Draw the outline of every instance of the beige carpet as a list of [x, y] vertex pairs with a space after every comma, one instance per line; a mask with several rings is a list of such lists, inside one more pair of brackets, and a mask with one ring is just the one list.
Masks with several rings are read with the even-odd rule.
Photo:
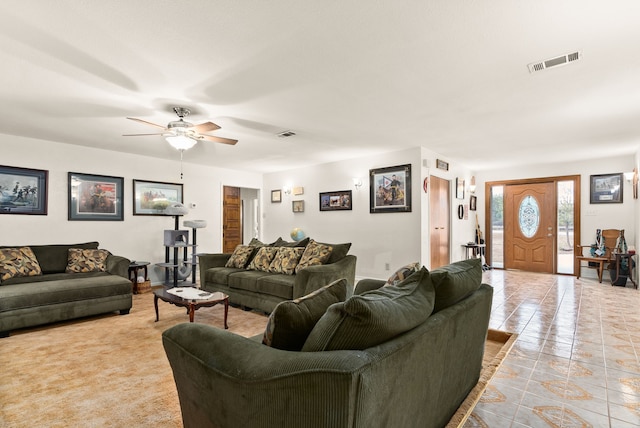
[[[148, 427], [182, 427], [180, 409], [171, 370], [163, 349], [160, 336], [163, 331], [171, 326], [188, 321], [187, 310], [159, 301], [160, 322], [154, 323], [153, 294], [134, 295], [134, 302], [131, 314], [124, 316], [112, 314], [18, 331], [0, 341], [0, 427], [116, 427], [125, 426]], [[480, 383], [455, 417], [455, 426], [464, 422], [472, 410], [489, 380], [508, 351], [504, 352], [505, 337], [498, 334], [498, 340], [489, 340], [485, 353], [485, 367]], [[260, 334], [264, 330], [266, 319], [265, 315], [229, 308], [229, 331], [245, 336]], [[195, 312], [195, 321], [223, 328], [223, 305], [210, 308], [202, 308]]]

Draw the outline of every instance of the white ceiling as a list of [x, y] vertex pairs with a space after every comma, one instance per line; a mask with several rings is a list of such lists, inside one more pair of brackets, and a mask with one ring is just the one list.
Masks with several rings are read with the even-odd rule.
[[[203, 141], [184, 154], [187, 162], [263, 172], [267, 172], [423, 146], [476, 171], [504, 166], [635, 154], [640, 144], [640, 0], [481, 0], [380, 0], [376, 1], [224, 0], [111, 0], [2, 0], [0, 7], [0, 98], [3, 102], [0, 133], [24, 136], [176, 160], [179, 154], [159, 136], [125, 137], [121, 134], [155, 132], [154, 128], [125, 119], [130, 116], [164, 125], [176, 117], [171, 108], [176, 105], [192, 108], [191, 123], [212, 121], [223, 127], [213, 134], [240, 140], [234, 147]], [[530, 74], [528, 64], [579, 50], [584, 59], [564, 66]], [[274, 135], [292, 129], [297, 135], [285, 140]]]

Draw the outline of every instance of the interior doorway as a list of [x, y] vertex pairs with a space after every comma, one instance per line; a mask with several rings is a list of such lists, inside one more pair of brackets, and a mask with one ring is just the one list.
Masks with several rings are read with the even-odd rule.
[[430, 266], [432, 270], [450, 263], [450, 181], [436, 176], [431, 175], [429, 188], [430, 192], [429, 196], [430, 236]]
[[259, 214], [260, 210], [259, 203], [259, 189], [244, 188], [229, 186], [223, 186], [223, 197], [222, 204], [223, 208], [222, 221], [222, 251], [226, 253], [233, 252], [236, 246], [240, 244], [246, 244], [253, 238], [258, 238], [260, 229]]

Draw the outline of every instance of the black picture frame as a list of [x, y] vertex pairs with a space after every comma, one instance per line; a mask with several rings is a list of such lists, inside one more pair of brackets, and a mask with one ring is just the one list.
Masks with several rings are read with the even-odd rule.
[[470, 195], [470, 202], [469, 207], [470, 211], [476, 211], [477, 205], [477, 197], [472, 195], [471, 197]]
[[271, 190], [271, 203], [281, 203], [282, 201], [282, 193], [280, 189], [276, 189], [278, 190]]
[[449, 169], [449, 163], [443, 160], [439, 159], [437, 159], [436, 162], [436, 168], [446, 171], [450, 170]]
[[337, 211], [352, 210], [352, 203], [353, 199], [351, 190], [342, 190], [344, 191], [323, 192], [319, 194], [319, 211]]
[[370, 213], [403, 212], [411, 212], [412, 208], [411, 201], [411, 164], [394, 166], [369, 170], [370, 184]]
[[460, 178], [456, 177], [456, 198], [459, 199], [464, 199], [465, 195], [465, 180]]
[[590, 175], [590, 204], [623, 203], [623, 173], [615, 173], [613, 174]]
[[9, 166], [0, 166], [0, 214], [41, 215], [47, 215], [48, 205], [48, 170], [42, 170]]
[[161, 182], [141, 180], [133, 179], [133, 215], [163, 216], [170, 215], [163, 212], [171, 203], [183, 203], [183, 184], [179, 183]]
[[296, 201], [292, 201], [292, 212], [296, 213], [300, 213], [304, 212], [304, 200], [294, 200]]
[[68, 221], [124, 221], [123, 209], [124, 201], [123, 197], [124, 191], [124, 177], [118, 177], [72, 172], [68, 172]]

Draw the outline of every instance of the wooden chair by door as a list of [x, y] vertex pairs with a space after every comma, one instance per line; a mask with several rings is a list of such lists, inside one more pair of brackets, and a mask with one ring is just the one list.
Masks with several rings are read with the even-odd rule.
[[[620, 235], [620, 230], [616, 229], [606, 229], [601, 232], [604, 241], [605, 251], [603, 255], [599, 256], [592, 256], [590, 252], [593, 245], [576, 245], [575, 257], [578, 263], [577, 276], [578, 280], [580, 278], [582, 263], [586, 262], [588, 264], [583, 267], [593, 268], [597, 269], [599, 282], [601, 283], [605, 266], [614, 261], [612, 256], [612, 252], [616, 245], [617, 240]], [[589, 249], [588, 254], [585, 255], [585, 249]]]

